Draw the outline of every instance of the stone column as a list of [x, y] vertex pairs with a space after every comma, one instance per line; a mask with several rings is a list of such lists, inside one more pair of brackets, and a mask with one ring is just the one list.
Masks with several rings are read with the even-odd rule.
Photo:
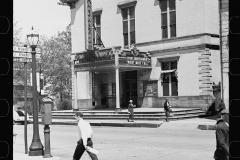
[[114, 51], [115, 55], [115, 69], [116, 77], [115, 75], [116, 79], [116, 109], [114, 110], [119, 111], [121, 111], [120, 104], [120, 97], [119, 90], [120, 92], [119, 85], [119, 64], [118, 60], [119, 62], [118, 56], [119, 52], [116, 50]]

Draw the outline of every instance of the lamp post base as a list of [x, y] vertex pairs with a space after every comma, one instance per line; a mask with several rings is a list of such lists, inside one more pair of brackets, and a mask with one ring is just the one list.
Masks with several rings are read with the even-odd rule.
[[49, 158], [54, 157], [50, 154], [46, 154], [42, 157], [45, 158]]
[[123, 110], [121, 108], [117, 108], [116, 107], [115, 112], [121, 112]]
[[29, 156], [43, 156], [44, 154], [44, 150], [38, 150], [34, 151], [29, 151]]

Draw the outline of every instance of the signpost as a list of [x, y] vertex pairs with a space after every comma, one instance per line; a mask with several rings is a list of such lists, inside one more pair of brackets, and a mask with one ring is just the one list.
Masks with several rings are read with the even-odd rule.
[[[13, 61], [16, 62], [20, 62], [24, 63], [26, 61], [25, 58], [27, 58], [27, 61], [28, 63], [33, 61], [32, 60], [31, 48], [21, 47], [13, 46]], [[36, 61], [37, 59], [39, 63], [41, 59], [41, 50], [38, 48], [36, 48]]]

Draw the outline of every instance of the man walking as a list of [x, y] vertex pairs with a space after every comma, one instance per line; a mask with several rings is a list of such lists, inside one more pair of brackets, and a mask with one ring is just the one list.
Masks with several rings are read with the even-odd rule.
[[217, 160], [229, 160], [229, 110], [227, 109], [223, 109], [221, 113], [222, 114], [220, 119], [217, 122], [216, 127], [216, 150], [214, 154], [214, 159]]
[[92, 147], [93, 149], [93, 144], [92, 139], [93, 133], [92, 129], [90, 125], [87, 121], [83, 120], [83, 114], [80, 112], [76, 112], [75, 115], [75, 119], [76, 119], [78, 123], [78, 127], [79, 141], [78, 140], [77, 145], [73, 156], [73, 160], [79, 160], [83, 154], [86, 149], [87, 151], [92, 160], [98, 160], [97, 156], [91, 152], [90, 151]]
[[218, 118], [221, 118], [221, 111], [225, 109], [226, 109], [225, 104], [222, 99], [220, 99], [220, 103], [217, 110]]
[[133, 117], [134, 119], [134, 112], [133, 108], [136, 106], [133, 105], [133, 101], [131, 99], [129, 102], [128, 108], [129, 118], [126, 120], [129, 122], [134, 122]]
[[168, 118], [171, 110], [170, 111], [170, 107], [171, 107], [169, 102], [167, 98], [164, 104], [164, 109], [166, 117], [166, 122], [169, 122]]

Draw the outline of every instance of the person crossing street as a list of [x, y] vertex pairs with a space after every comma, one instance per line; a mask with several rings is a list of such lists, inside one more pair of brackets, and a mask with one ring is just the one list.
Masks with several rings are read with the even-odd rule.
[[93, 131], [90, 125], [87, 121], [83, 120], [83, 114], [80, 112], [76, 112], [75, 115], [75, 119], [76, 119], [78, 123], [78, 127], [79, 141], [78, 140], [77, 145], [73, 156], [73, 160], [79, 160], [85, 151], [86, 149], [87, 151], [92, 160], [98, 160], [97, 155], [93, 153], [92, 154], [93, 146], [92, 138], [93, 136]]

